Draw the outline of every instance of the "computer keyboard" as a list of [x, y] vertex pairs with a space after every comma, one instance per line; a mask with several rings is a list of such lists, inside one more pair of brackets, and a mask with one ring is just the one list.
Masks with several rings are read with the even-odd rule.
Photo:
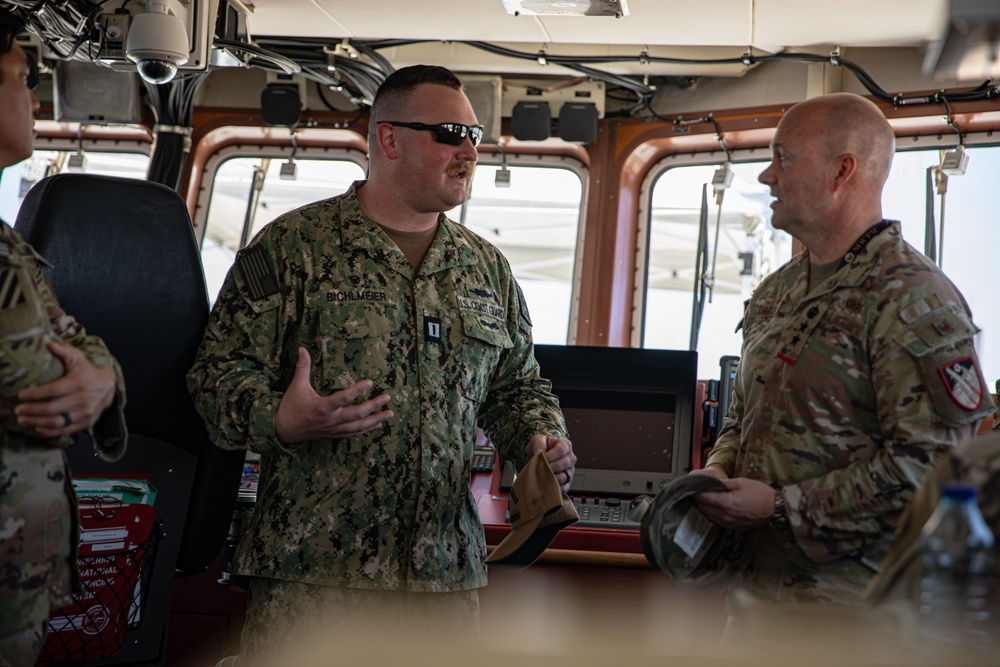
[[[583, 496], [571, 498], [581, 519], [572, 527], [593, 527], [638, 530], [644, 515], [653, 500], [650, 496], [643, 495], [633, 498], [603, 498]], [[509, 509], [504, 516], [504, 521], [510, 523]]]
[[575, 507], [580, 517], [580, 521], [573, 526], [627, 529], [637, 530], [640, 526], [642, 518], [650, 501], [650, 497], [645, 495], [634, 498], [604, 498], [581, 496], [572, 498]]

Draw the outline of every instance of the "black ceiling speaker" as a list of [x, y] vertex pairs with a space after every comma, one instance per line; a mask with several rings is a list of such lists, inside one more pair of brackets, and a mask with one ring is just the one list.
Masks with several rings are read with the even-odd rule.
[[596, 139], [598, 130], [598, 110], [594, 103], [565, 102], [560, 110], [558, 132], [560, 138], [568, 142], [590, 143]]
[[291, 127], [299, 122], [301, 111], [301, 103], [298, 86], [293, 84], [268, 84], [261, 93], [261, 111], [264, 122], [269, 125], [286, 126]]
[[551, 116], [548, 102], [521, 101], [516, 103], [512, 111], [511, 120], [512, 135], [519, 140], [544, 140], [549, 138], [551, 126]]

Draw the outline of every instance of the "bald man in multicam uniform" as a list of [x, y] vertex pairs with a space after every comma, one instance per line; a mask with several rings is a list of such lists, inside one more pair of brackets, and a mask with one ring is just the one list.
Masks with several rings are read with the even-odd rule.
[[[90, 431], [96, 453], [104, 460], [114, 461], [123, 454], [127, 440], [123, 412], [125, 394], [121, 370], [101, 339], [87, 335], [83, 327], [60, 307], [45, 273], [49, 265], [5, 223], [0, 220], [0, 667], [33, 666], [42, 646], [50, 611], [70, 603], [70, 593], [80, 591], [75, 558], [78, 535], [77, 510], [64, 448], [75, 443], [76, 433]], [[14, 38], [23, 28], [19, 19], [0, 8], [0, 170], [30, 157], [33, 149], [33, 120], [40, 104], [32, 92], [34, 67]]]
[[241, 660], [264, 662], [266, 654], [294, 647], [295, 638], [309, 624], [329, 634], [356, 622], [393, 638], [414, 623], [444, 623], [454, 632], [478, 629], [478, 588], [486, 584], [484, 533], [469, 485], [477, 421], [505, 458], [519, 468], [541, 451], [567, 492], [576, 461], [559, 406], [534, 358], [529, 313], [507, 262], [496, 248], [441, 213], [467, 200], [481, 129], [459, 80], [445, 68], [418, 65], [400, 70], [387, 77], [374, 100], [369, 127], [370, 175], [340, 196], [301, 208], [271, 223], [240, 253], [219, 295], [188, 384], [216, 445], [256, 451], [262, 458], [256, 511], [235, 555], [234, 573], [249, 577], [248, 617], [243, 631]]
[[772, 145], [772, 163], [758, 179], [772, 189], [772, 224], [797, 238], [806, 249], [763, 281], [748, 302], [742, 324], [744, 340], [731, 408], [703, 472], [724, 480], [729, 491], [697, 495], [698, 508], [718, 525], [755, 534], [756, 546], [748, 568], [735, 583], [767, 602], [812, 601], [855, 604], [886, 554], [901, 512], [939, 458], [976, 431], [979, 421], [995, 410], [972, 341], [978, 331], [963, 297], [939, 268], [902, 239], [899, 223], [882, 218], [881, 194], [895, 149], [894, 132], [877, 106], [858, 95], [839, 93], [809, 99], [790, 108], [778, 124]]

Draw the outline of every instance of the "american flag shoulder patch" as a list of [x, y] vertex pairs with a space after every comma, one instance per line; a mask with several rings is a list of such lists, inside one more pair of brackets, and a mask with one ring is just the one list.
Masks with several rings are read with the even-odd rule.
[[276, 277], [270, 261], [264, 249], [258, 246], [240, 253], [235, 261], [243, 277], [251, 299], [259, 300], [277, 293], [278, 289]]

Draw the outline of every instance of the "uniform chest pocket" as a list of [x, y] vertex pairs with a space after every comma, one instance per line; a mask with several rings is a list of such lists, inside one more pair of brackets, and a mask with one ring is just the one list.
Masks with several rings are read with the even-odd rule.
[[483, 400], [488, 389], [489, 380], [497, 366], [502, 352], [514, 345], [505, 330], [503, 321], [484, 315], [468, 311], [461, 312], [462, 327], [466, 341], [456, 352], [460, 359], [457, 369], [463, 376], [460, 382], [464, 396], [478, 403]]
[[320, 316], [322, 335], [338, 339], [353, 339], [378, 337], [394, 331], [399, 324], [394, 310], [385, 305], [364, 303], [360, 304], [336, 305], [325, 308]]
[[322, 310], [319, 319], [319, 333], [322, 343], [323, 359], [313, 361], [314, 372], [318, 372], [320, 385], [328, 391], [341, 389], [363, 379], [372, 379], [378, 384], [385, 373], [386, 360], [393, 358], [392, 345], [399, 345], [396, 334], [399, 327], [398, 317], [394, 309], [386, 305], [371, 303], [332, 305]]
[[772, 298], [768, 298], [758, 302], [751, 301], [746, 302], [744, 310], [744, 316], [741, 322], [742, 327], [745, 333], [752, 332], [765, 324], [774, 317], [777, 307], [776, 301]]

